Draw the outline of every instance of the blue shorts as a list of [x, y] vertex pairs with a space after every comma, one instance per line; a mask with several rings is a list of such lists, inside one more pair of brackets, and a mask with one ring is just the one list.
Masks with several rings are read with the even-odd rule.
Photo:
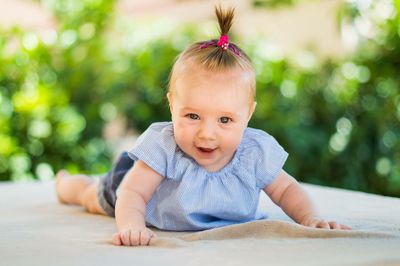
[[119, 186], [125, 175], [130, 169], [134, 165], [134, 160], [129, 157], [127, 152], [123, 152], [120, 156], [113, 167], [111, 171], [101, 178], [98, 189], [97, 194], [98, 199], [101, 206], [106, 213], [111, 217], [115, 217], [115, 205], [117, 198], [116, 192]]

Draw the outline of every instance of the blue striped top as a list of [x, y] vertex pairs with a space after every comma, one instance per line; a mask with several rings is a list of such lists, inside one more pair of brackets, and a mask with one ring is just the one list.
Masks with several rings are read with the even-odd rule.
[[129, 152], [129, 156], [134, 160], [141, 160], [165, 178], [157, 189], [148, 203], [145, 219], [147, 224], [164, 230], [181, 231], [202, 230], [266, 218], [266, 213], [261, 213], [257, 208], [261, 189], [272, 182], [280, 172], [287, 158], [288, 154], [272, 136], [261, 130], [250, 128], [246, 128], [241, 142], [232, 160], [223, 168], [216, 172], [209, 172], [182, 151], [175, 142], [172, 122], [159, 122], [151, 125], [138, 139], [134, 146]]

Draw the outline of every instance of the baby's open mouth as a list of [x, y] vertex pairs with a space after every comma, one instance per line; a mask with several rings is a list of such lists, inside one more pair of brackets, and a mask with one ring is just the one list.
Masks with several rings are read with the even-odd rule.
[[215, 150], [217, 149], [215, 148], [213, 149], [211, 148], [197, 147], [201, 152], [210, 153], [214, 151]]

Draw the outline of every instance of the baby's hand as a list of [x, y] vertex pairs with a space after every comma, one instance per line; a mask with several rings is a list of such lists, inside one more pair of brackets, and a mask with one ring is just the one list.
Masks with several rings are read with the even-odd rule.
[[318, 217], [312, 216], [306, 216], [301, 223], [302, 225], [315, 228], [332, 229], [338, 229], [347, 230], [351, 230], [352, 228], [346, 225], [340, 224], [335, 221], [330, 221], [328, 222]]
[[145, 246], [150, 244], [150, 240], [154, 237], [156, 237], [156, 235], [149, 229], [145, 227], [144, 228], [138, 229], [126, 229], [114, 234], [113, 237], [113, 241], [112, 241], [114, 245], [135, 246]]

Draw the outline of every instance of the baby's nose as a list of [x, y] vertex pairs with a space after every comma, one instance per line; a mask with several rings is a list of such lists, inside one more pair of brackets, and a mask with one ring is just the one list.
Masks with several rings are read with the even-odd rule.
[[202, 139], [205, 139], [212, 140], [216, 138], [216, 129], [214, 124], [208, 122], [204, 122], [202, 123], [201, 124], [198, 133], [198, 137]]

